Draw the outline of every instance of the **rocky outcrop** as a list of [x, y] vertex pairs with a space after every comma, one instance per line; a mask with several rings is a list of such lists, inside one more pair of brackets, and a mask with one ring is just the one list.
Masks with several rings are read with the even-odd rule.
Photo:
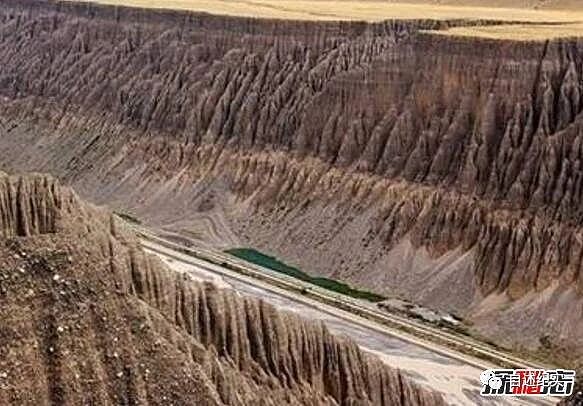
[[[146, 220], [188, 231], [200, 212], [231, 228], [243, 244], [267, 250], [316, 273], [335, 277], [388, 294], [397, 294], [465, 315], [483, 334], [492, 334], [509, 344], [539, 345], [539, 339], [551, 331], [558, 341], [582, 353], [583, 320], [577, 310], [571, 319], [556, 318], [567, 309], [581, 309], [582, 211], [582, 41], [577, 39], [524, 43], [451, 38], [427, 34], [424, 29], [483, 22], [390, 21], [378, 24], [281, 22], [61, 3], [7, 1], [0, 13], [0, 152], [6, 168], [50, 171], [70, 181], [85, 196], [133, 211]], [[535, 296], [537, 305], [517, 328], [497, 329], [512, 324], [491, 320], [504, 308], [522, 309], [526, 299]]]
[[2, 238], [25, 237], [41, 234], [56, 233], [67, 228], [71, 228], [72, 224], [76, 223], [76, 230], [82, 230], [88, 228], [86, 214], [74, 193], [67, 189], [61, 189], [55, 179], [50, 176], [40, 174], [29, 178], [8, 176], [0, 171], [1, 182], [0, 187], [0, 226]]
[[[279, 313], [268, 304], [194, 281], [188, 275], [175, 273], [137, 247], [130, 232], [104, 211], [85, 204], [69, 189], [62, 187], [52, 178], [44, 175], [10, 176], [0, 174], [2, 185], [8, 185], [0, 212], [3, 219], [11, 218], [16, 208], [20, 223], [32, 224], [37, 219], [76, 216], [78, 220], [60, 228], [29, 228], [27, 233], [13, 233], [0, 239], [0, 401], [5, 405], [83, 404], [147, 404], [246, 405], [257, 403], [267, 405], [434, 405], [444, 403], [440, 395], [421, 389], [374, 357], [360, 351], [355, 344], [332, 336], [323, 325], [302, 320], [290, 314]], [[18, 184], [19, 193], [8, 193]]]

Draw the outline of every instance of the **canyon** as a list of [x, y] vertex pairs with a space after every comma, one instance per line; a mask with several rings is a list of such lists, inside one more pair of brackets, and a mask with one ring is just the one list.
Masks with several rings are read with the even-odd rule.
[[332, 335], [321, 323], [305, 321], [292, 314], [278, 312], [265, 302], [242, 297], [209, 283], [197, 282], [187, 275], [172, 271], [156, 258], [143, 252], [129, 228], [109, 212], [81, 201], [71, 189], [62, 186], [51, 176], [35, 174], [11, 176], [0, 174], [0, 403], [19, 405], [143, 404], [152, 405], [350, 405], [444, 405], [441, 395], [420, 388], [373, 356], [363, 353], [355, 344]]
[[[433, 31], [480, 26], [500, 27], [504, 22], [483, 20], [287, 21], [72, 3], [3, 0], [0, 15], [0, 165], [3, 171], [47, 171], [75, 188], [83, 198], [131, 214], [149, 225], [180, 233], [217, 248], [249, 246], [273, 254], [313, 274], [336, 278], [387, 296], [401, 297], [464, 317], [475, 332], [509, 348], [549, 351], [574, 364], [583, 357], [583, 168], [583, 121], [583, 41], [575, 37], [526, 42], [438, 35]], [[38, 219], [16, 228], [40, 232], [51, 224]]]

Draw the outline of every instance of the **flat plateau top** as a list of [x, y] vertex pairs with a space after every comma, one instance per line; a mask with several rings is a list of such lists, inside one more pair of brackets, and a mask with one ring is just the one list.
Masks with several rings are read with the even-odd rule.
[[[440, 32], [447, 35], [457, 35], [503, 39], [526, 40], [542, 40], [550, 38], [583, 36], [583, 0], [408, 0], [391, 1], [371, 0], [360, 1], [352, 0], [95, 0], [96, 3], [137, 7], [187, 10], [234, 16], [322, 21], [343, 20], [379, 21], [387, 19], [486, 19], [504, 21], [520, 22], [524, 24], [512, 24], [493, 27], [478, 26], [458, 28]], [[483, 3], [488, 3], [489, 7], [484, 7]]]

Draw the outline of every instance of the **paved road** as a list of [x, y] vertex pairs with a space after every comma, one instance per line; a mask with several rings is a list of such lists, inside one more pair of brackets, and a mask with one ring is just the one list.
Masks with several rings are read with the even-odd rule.
[[236, 273], [148, 241], [144, 247], [158, 256], [171, 267], [180, 272], [186, 272], [196, 279], [211, 281], [225, 288], [233, 289], [240, 294], [260, 298], [283, 310], [295, 312], [307, 318], [323, 321], [332, 332], [349, 337], [355, 341], [363, 350], [374, 353], [390, 365], [399, 368], [419, 383], [444, 393], [449, 403], [457, 405], [546, 405], [554, 403], [540, 399], [485, 399], [480, 396], [479, 374], [483, 369], [476, 366], [484, 363], [478, 360], [474, 363], [463, 362], [464, 357], [448, 357], [446, 349], [432, 350], [409, 341], [398, 338], [384, 326], [380, 325], [304, 297], [257, 280]]

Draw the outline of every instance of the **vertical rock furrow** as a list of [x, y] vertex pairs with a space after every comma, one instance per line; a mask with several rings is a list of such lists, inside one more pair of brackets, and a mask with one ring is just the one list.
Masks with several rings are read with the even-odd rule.
[[[155, 287], [143, 287], [144, 291], [182, 292], [178, 294], [166, 294], [167, 302], [161, 301], [157, 294], [139, 297], [156, 308], [170, 320], [183, 328], [191, 335], [200, 327], [188, 328], [184, 323], [184, 312], [177, 318], [174, 309], [180, 306], [184, 309], [190, 308], [207, 315], [208, 325], [199, 319], [196, 324], [203, 323], [202, 330], [209, 328], [205, 339], [200, 340], [204, 345], [217, 351], [218, 355], [229, 359], [237, 369], [253, 371], [253, 362], [266, 373], [288, 388], [304, 388], [308, 386], [317, 391], [322, 390], [342, 405], [365, 404], [371, 405], [384, 404], [381, 400], [387, 397], [380, 392], [393, 393], [401, 389], [396, 385], [400, 375], [388, 369], [372, 357], [361, 353], [354, 344], [341, 341], [329, 334], [322, 326], [301, 320], [295, 316], [277, 313], [272, 306], [253, 300], [240, 298], [227, 291], [221, 290], [211, 285], [196, 285], [187, 278], [178, 277], [160, 268], [159, 264], [140, 259], [138, 271], [133, 273], [134, 285], [145, 283], [159, 285]], [[221, 386], [230, 387], [223, 372], [215, 371], [215, 376], [223, 401], [228, 404], [238, 404], [227, 392], [221, 392]], [[420, 404], [432, 404], [427, 402], [440, 402], [439, 398], [417, 394], [417, 388], [405, 388], [407, 393], [393, 396], [414, 396]], [[388, 376], [381, 383], [377, 382], [379, 374]], [[175, 303], [178, 297], [183, 303]]]

